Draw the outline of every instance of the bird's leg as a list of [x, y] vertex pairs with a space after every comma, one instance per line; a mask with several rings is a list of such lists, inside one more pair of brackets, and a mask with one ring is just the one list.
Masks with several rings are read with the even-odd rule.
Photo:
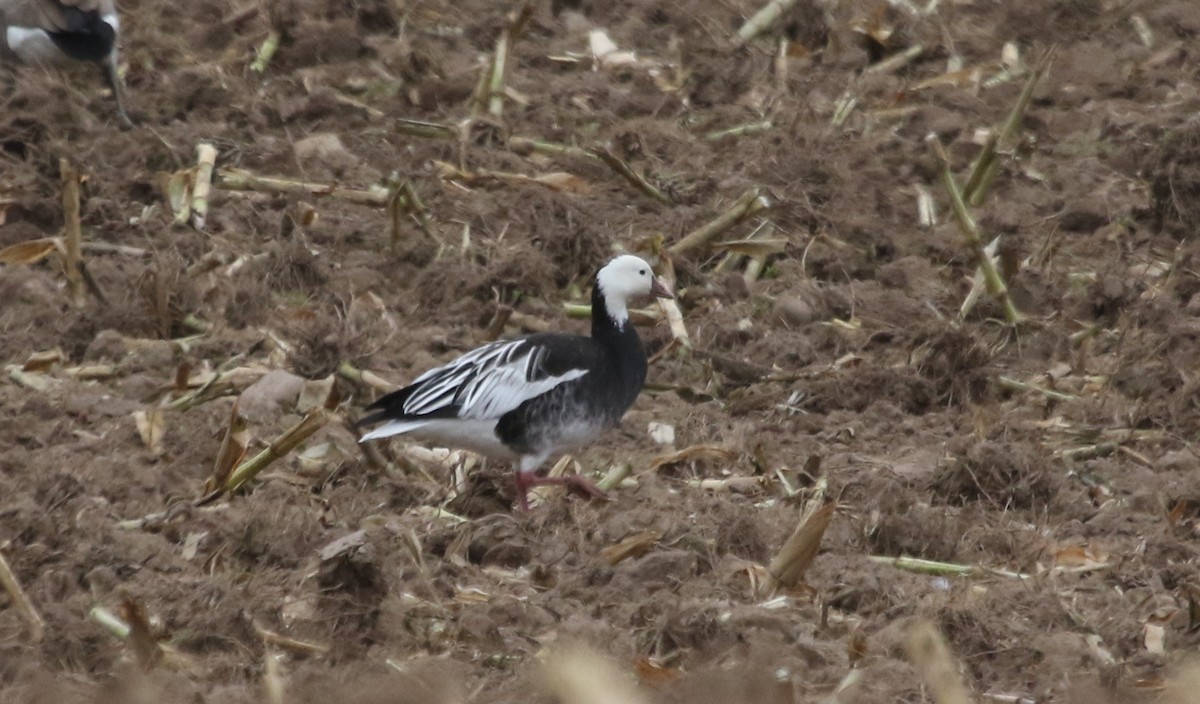
[[118, 121], [123, 129], [129, 129], [133, 127], [133, 123], [126, 110], [125, 105], [123, 83], [118, 73], [116, 54], [115, 52], [105, 59], [101, 65], [106, 81], [112, 92], [116, 105]]
[[529, 511], [528, 493], [535, 484], [536, 477], [535, 470], [525, 470], [523, 467], [515, 473], [514, 480], [517, 498], [520, 510], [524, 513]]
[[536, 468], [526, 469], [523, 463], [516, 473], [514, 479], [519, 507], [524, 512], [529, 511], [528, 492], [534, 487], [547, 485], [567, 487], [586, 497], [601, 500], [607, 500], [606, 493], [585, 477], [577, 474], [555, 477], [544, 477], [536, 474]]
[[586, 497], [602, 500], [607, 500], [606, 493], [584, 476], [574, 474], [557, 477], [540, 477], [535, 475], [531, 486], [550, 485], [565, 486]]

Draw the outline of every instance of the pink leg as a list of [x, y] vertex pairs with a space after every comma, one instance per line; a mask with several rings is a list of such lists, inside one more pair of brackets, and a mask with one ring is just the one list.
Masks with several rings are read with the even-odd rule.
[[529, 490], [536, 486], [547, 485], [565, 486], [586, 497], [601, 500], [607, 500], [607, 495], [591, 481], [581, 475], [570, 475], [558, 477], [544, 477], [536, 475], [533, 471], [517, 471], [515, 475], [515, 482], [519, 505], [522, 511], [529, 511], [528, 496]]
[[524, 513], [529, 512], [528, 492], [534, 485], [533, 481], [536, 477], [532, 471], [527, 472], [518, 470], [514, 476], [514, 480], [519, 508]]

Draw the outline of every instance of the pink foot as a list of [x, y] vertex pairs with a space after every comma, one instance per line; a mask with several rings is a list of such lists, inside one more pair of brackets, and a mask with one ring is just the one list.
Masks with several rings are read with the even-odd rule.
[[522, 511], [529, 511], [528, 496], [529, 490], [536, 486], [546, 485], [563, 486], [587, 498], [599, 500], [607, 500], [606, 493], [585, 477], [578, 475], [570, 475], [558, 477], [543, 477], [530, 472], [517, 471], [514, 478], [517, 491], [519, 505]]

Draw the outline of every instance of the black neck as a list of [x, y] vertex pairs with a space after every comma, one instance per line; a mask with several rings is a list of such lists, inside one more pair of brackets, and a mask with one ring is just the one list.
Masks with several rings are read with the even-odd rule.
[[623, 324], [619, 324], [612, 316], [606, 305], [606, 300], [597, 281], [592, 287], [592, 337], [600, 341], [608, 341], [619, 337], [632, 327], [627, 319]]
[[595, 284], [592, 291], [592, 338], [615, 351], [622, 362], [635, 362], [644, 369], [646, 362], [645, 354], [639, 337], [632, 322], [628, 317], [628, 311], [624, 322], [615, 321], [608, 309], [600, 286]]
[[65, 8], [64, 13], [66, 30], [47, 33], [62, 53], [76, 60], [100, 62], [112, 54], [116, 39], [115, 29], [101, 18], [101, 14], [96, 11], [83, 12], [75, 8]]

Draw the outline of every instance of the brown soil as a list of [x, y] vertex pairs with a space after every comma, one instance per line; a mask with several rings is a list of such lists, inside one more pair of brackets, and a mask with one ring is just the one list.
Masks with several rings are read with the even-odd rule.
[[[262, 77], [245, 70], [269, 27], [265, 17], [236, 13], [245, 3], [124, 1], [124, 59], [137, 128], [120, 132], [94, 72], [23, 72], [0, 110], [0, 200], [7, 198], [0, 248], [60, 231], [58, 157], [69, 156], [88, 174], [82, 217], [87, 240], [145, 249], [150, 254], [89, 253], [86, 267], [105, 297], [72, 307], [55, 263], [0, 267], [0, 363], [21, 367], [32, 353], [60, 349], [64, 360], [32, 375], [40, 391], [6, 373], [0, 383], [0, 549], [46, 623], [36, 644], [10, 596], [0, 592], [0, 701], [253, 702], [277, 672], [287, 702], [553, 702], [538, 675], [543, 652], [581, 642], [642, 681], [648, 701], [819, 702], [858, 669], [839, 702], [927, 702], [922, 679], [905, 654], [907, 628], [919, 618], [938, 624], [975, 695], [1019, 695], [1023, 701], [1149, 702], [1190, 676], [1183, 655], [1200, 645], [1200, 458], [1192, 445], [1200, 429], [1200, 253], [1191, 238], [1200, 210], [1200, 6], [1192, 0], [1114, 2], [944, 2], [928, 17], [883, 2], [799, 3], [762, 38], [739, 50], [729, 40], [759, 2], [540, 2], [512, 52], [503, 120], [462, 144], [406, 136], [398, 119], [459, 123], [509, 7], [486, 0], [285, 0], [285, 42]], [[507, 467], [476, 468], [457, 493], [449, 466], [384, 447], [396, 470], [369, 461], [337, 419], [304, 445], [320, 449], [276, 463], [232, 500], [194, 508], [215, 461], [234, 396], [167, 413], [161, 449], [144, 445], [132, 414], [172, 400], [177, 373], [240, 365], [322, 379], [346, 361], [398, 383], [482, 341], [500, 305], [514, 307], [505, 335], [527, 322], [582, 332], [559, 304], [585, 300], [588, 275], [617, 247], [638, 250], [659, 234], [669, 243], [714, 217], [751, 186], [763, 187], [783, 250], [753, 285], [715, 268], [721, 253], [689, 254], [673, 262], [694, 354], [664, 353], [651, 364], [650, 386], [618, 430], [577, 458], [588, 473], [629, 462], [636, 478], [604, 504], [553, 494], [526, 516], [513, 511]], [[976, 132], [1004, 121], [1024, 81], [920, 87], [957, 57], [990, 80], [1009, 41], [1028, 68], [1051, 43], [1058, 52], [976, 218], [988, 239], [999, 234], [1014, 301], [1030, 320], [1013, 333], [987, 295], [960, 321], [975, 265], [955, 226], [924, 137], [938, 134], [963, 178], [979, 148]], [[216, 192], [205, 233], [172, 225], [161, 179], [193, 163], [199, 141], [217, 145], [221, 167], [363, 188], [395, 172], [413, 182], [443, 249], [407, 219], [394, 247], [385, 211], [329, 198]], [[785, 542], [816, 479], [802, 470], [816, 456], [839, 508], [801, 590], [780, 601], [752, 592], [750, 578]], [[669, 207], [645, 197], [599, 162], [575, 155], [522, 154], [502, 144], [508, 134], [586, 146], [603, 142], [679, 201]], [[261, 387], [242, 396], [254, 453], [300, 418], [292, 395]], [[585, 57], [590, 27], [663, 67], [595, 70]], [[587, 192], [519, 181], [446, 179], [436, 162], [536, 176], [568, 171]], [[145, 609], [152, 635], [120, 639], [89, 615], [95, 606], [128, 618], [127, 607]], [[914, 557], [980, 567], [971, 577], [917, 574], [866, 557]], [[600, 551], [642, 530], [662, 533], [649, 550], [611, 566]], [[339, 377], [344, 415], [379, 392]], [[869, 71], [870, 66], [920, 42], [925, 53], [897, 71]], [[693, 488], [688, 480], [759, 477], [760, 484], [734, 491]], [[923, 229], [917, 219], [918, 186], [934, 194], [940, 224]], [[708, 141], [706, 133], [768, 119], [770, 131]], [[264, 640], [261, 628], [328, 649], [316, 654]], [[724, 448], [658, 466], [660, 456], [697, 444]], [[675, 448], [660, 447], [647, 431], [651, 421], [675, 427]], [[81, 381], [68, 368], [113, 364], [112, 375]], [[643, 332], [654, 353], [671, 341], [665, 324]], [[786, 75], [774, 63], [780, 38], [791, 41]], [[845, 95], [858, 102], [838, 128], [831, 121]], [[430, 512], [441, 505], [470, 519], [463, 524]], [[748, 237], [758, 218], [720, 237]]]

